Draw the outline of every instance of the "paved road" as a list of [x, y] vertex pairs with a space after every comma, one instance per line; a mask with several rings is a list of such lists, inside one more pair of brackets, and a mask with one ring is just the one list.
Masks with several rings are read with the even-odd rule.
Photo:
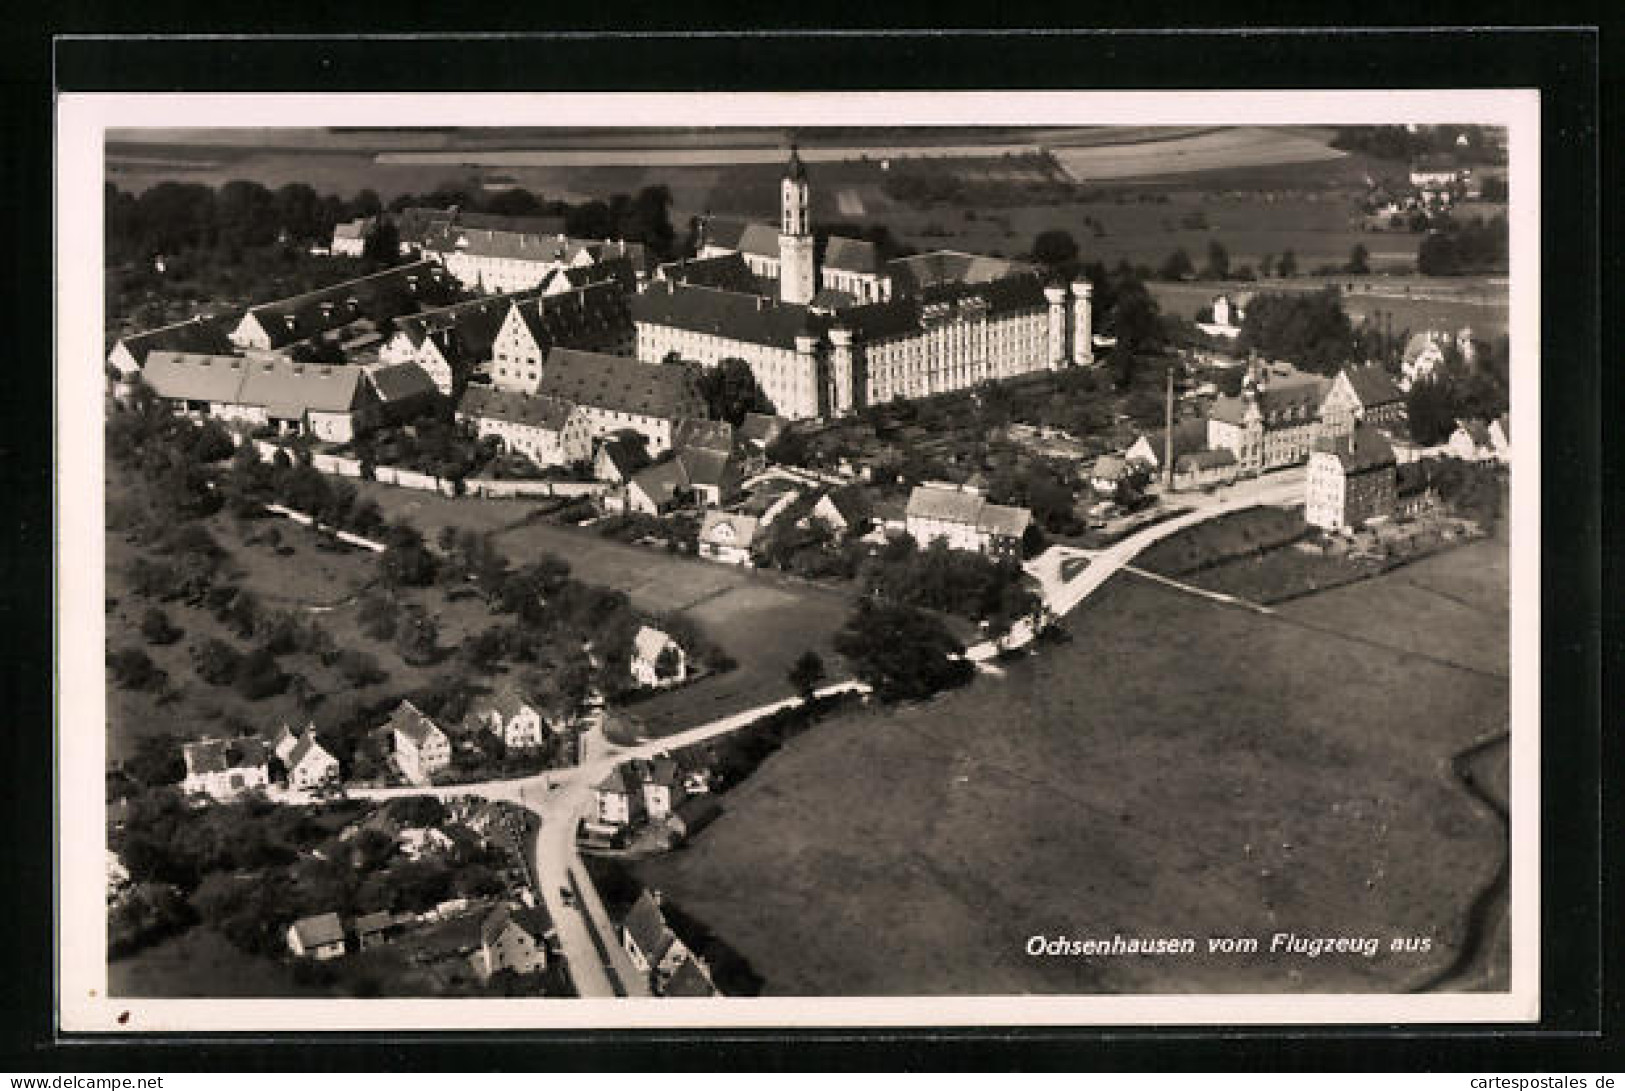
[[[648, 984], [620, 948], [615, 927], [580, 859], [575, 837], [578, 820], [591, 813], [594, 786], [625, 761], [649, 758], [737, 731], [770, 714], [798, 703], [798, 698], [786, 698], [668, 736], [629, 746], [613, 745], [596, 728], [585, 736], [581, 764], [526, 778], [450, 786], [350, 789], [351, 797], [382, 800], [428, 794], [443, 799], [468, 796], [517, 804], [540, 816], [541, 824], [530, 846], [532, 869], [542, 900], [556, 924], [560, 944], [579, 995], [592, 997], [649, 996]], [[1239, 483], [1216, 494], [1189, 496], [1194, 510], [1144, 529], [1103, 550], [1087, 551], [1055, 545], [1026, 566], [1039, 584], [1046, 607], [1053, 616], [1065, 616], [1150, 545], [1209, 518], [1255, 506], [1294, 503], [1302, 498], [1302, 469]], [[1002, 651], [1026, 646], [1036, 634], [1025, 622], [996, 646], [989, 641], [967, 650], [967, 658], [985, 665]], [[819, 696], [870, 690], [863, 682], [849, 681], [820, 688]], [[303, 793], [281, 792], [274, 797], [286, 802], [311, 802]], [[1080, 571], [1065, 563], [1074, 557], [1088, 560]], [[575, 891], [574, 905], [565, 905], [562, 889]]]

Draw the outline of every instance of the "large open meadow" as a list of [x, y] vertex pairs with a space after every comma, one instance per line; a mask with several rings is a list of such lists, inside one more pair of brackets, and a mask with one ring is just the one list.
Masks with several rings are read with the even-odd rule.
[[[1126, 575], [1113, 580], [1067, 620], [1073, 639], [925, 705], [848, 713], [799, 736], [724, 799], [726, 814], [684, 850], [639, 864], [640, 874], [745, 956], [773, 994], [1042, 993], [1233, 991], [1390, 991], [1432, 983], [1445, 988], [1505, 987], [1505, 946], [1492, 926], [1486, 951], [1463, 949], [1479, 937], [1468, 910], [1482, 890], [1493, 890], [1506, 845], [1501, 819], [1454, 780], [1451, 757], [1508, 724], [1508, 681], [1487, 667], [1505, 659], [1506, 622], [1412, 588], [1413, 580], [1488, 608], [1506, 596], [1485, 556], [1463, 549], [1346, 589], [1294, 602], [1291, 616], [1265, 617]], [[1031, 937], [1110, 940], [1114, 937], [1194, 937], [1198, 953], [1184, 956], [1029, 956]], [[1379, 954], [1268, 955], [1275, 933], [1377, 938]], [[1259, 936], [1260, 954], [1207, 954], [1207, 937]], [[1421, 639], [1479, 667], [1464, 670], [1413, 652]], [[1406, 632], [1394, 633], [1388, 598], [1402, 603]], [[1426, 950], [1393, 951], [1396, 938]]]

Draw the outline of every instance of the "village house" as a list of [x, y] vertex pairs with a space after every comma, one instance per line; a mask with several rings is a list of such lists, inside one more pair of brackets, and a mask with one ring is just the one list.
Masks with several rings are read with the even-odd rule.
[[230, 341], [239, 348], [280, 352], [327, 334], [345, 335], [351, 328], [364, 323], [376, 328], [387, 321], [429, 305], [448, 303], [457, 289], [456, 282], [435, 262], [417, 261], [281, 300], [253, 305], [230, 334]]
[[1321, 404], [1320, 413], [1324, 428], [1336, 434], [1346, 434], [1359, 422], [1380, 427], [1395, 425], [1405, 419], [1406, 409], [1404, 394], [1379, 364], [1344, 367], [1332, 381]]
[[675, 457], [647, 466], [634, 474], [625, 487], [624, 507], [629, 511], [654, 516], [663, 515], [677, 508], [690, 497], [689, 480], [682, 461]]
[[[276, 757], [286, 768], [289, 756], [300, 740], [300, 733], [293, 730], [285, 721], [268, 742], [269, 748]], [[313, 724], [304, 729], [308, 732], [313, 730]]]
[[1447, 453], [1452, 457], [1471, 462], [1486, 462], [1496, 460], [1497, 450], [1488, 425], [1480, 419], [1457, 420], [1455, 429], [1446, 442]]
[[1452, 343], [1464, 362], [1472, 363], [1476, 352], [1471, 327], [1464, 327], [1453, 334], [1446, 330], [1430, 329], [1413, 334], [1408, 340], [1402, 354], [1400, 377], [1397, 384], [1401, 390], [1408, 391], [1414, 383], [1433, 375], [1444, 366], [1447, 349]]
[[1237, 463], [1232, 451], [1221, 449], [1196, 451], [1177, 456], [1173, 477], [1173, 489], [1178, 490], [1196, 489], [1230, 484], [1237, 478]]
[[498, 684], [492, 692], [478, 696], [472, 701], [467, 720], [478, 729], [488, 731], [502, 739], [508, 750], [530, 750], [540, 747], [544, 742], [546, 731], [545, 719], [539, 710], [512, 682], [506, 681]]
[[202, 793], [219, 802], [231, 801], [252, 790], [265, 788], [270, 781], [265, 746], [260, 740], [249, 737], [228, 738], [207, 738], [183, 745], [182, 749], [186, 772], [181, 787], [186, 794]]
[[205, 356], [161, 351], [149, 352], [143, 377], [156, 396], [179, 413], [209, 416], [226, 423], [257, 427], [275, 427], [279, 433], [307, 434], [328, 442], [345, 443], [379, 423], [380, 409], [361, 368], [345, 365], [305, 364], [278, 357]]
[[291, 789], [303, 791], [315, 790], [340, 781], [341, 773], [339, 761], [319, 743], [313, 726], [307, 728], [289, 749], [286, 757], [282, 759], [287, 772], [287, 782]]
[[[1155, 431], [1141, 434], [1123, 453], [1124, 463], [1160, 477], [1164, 470], [1164, 461], [1167, 456], [1167, 432], [1163, 428]], [[1181, 457], [1207, 449], [1207, 423], [1202, 420], [1184, 420], [1175, 423], [1173, 431], [1173, 458], [1176, 464]]]
[[221, 321], [201, 316], [195, 316], [185, 321], [119, 338], [110, 351], [107, 361], [123, 381], [130, 381], [140, 374], [151, 351], [163, 351], [200, 356], [230, 356], [234, 347]]
[[386, 423], [403, 423], [418, 417], [435, 406], [441, 394], [434, 380], [418, 363], [409, 361], [395, 364], [375, 364], [362, 368], [379, 409], [379, 418]]
[[1488, 434], [1497, 460], [1504, 464], [1509, 464], [1511, 459], [1510, 422], [1508, 414], [1504, 412], [1488, 424]]
[[334, 256], [359, 258], [364, 255], [366, 238], [374, 228], [377, 222], [375, 217], [362, 217], [335, 224], [328, 253]]
[[710, 998], [723, 995], [712, 980], [709, 971], [698, 957], [690, 957], [679, 963], [662, 990], [661, 995], [666, 998], [676, 999], [689, 998]]
[[685, 650], [668, 634], [645, 624], [640, 627], [634, 638], [629, 666], [631, 676], [639, 685], [656, 688], [681, 684], [687, 677], [687, 663]]
[[504, 905], [497, 908], [483, 919], [480, 929], [480, 946], [474, 957], [475, 967], [482, 981], [505, 969], [520, 974], [530, 974], [546, 969], [549, 943], [557, 936], [554, 923], [544, 907], [512, 907]]
[[540, 468], [567, 464], [565, 433], [573, 407], [561, 399], [508, 392], [472, 385], [466, 391], [456, 412], [456, 418], [471, 425], [480, 438], [493, 437], [498, 439], [504, 452], [525, 457]]
[[871, 519], [871, 509], [861, 489], [855, 488], [836, 488], [822, 492], [804, 519], [820, 521], [836, 534], [837, 538], [861, 534]]
[[401, 922], [387, 909], [355, 917], [353, 928], [356, 937], [358, 949], [364, 951], [383, 945], [400, 934], [402, 927]]
[[1354, 530], [1372, 521], [1390, 518], [1394, 513], [1396, 493], [1396, 462], [1387, 441], [1372, 427], [1358, 425], [1352, 432], [1341, 435], [1327, 435], [1318, 440], [1310, 459], [1306, 478], [1305, 519], [1309, 524], [1331, 531]]
[[677, 763], [671, 757], [663, 756], [647, 762], [631, 763], [633, 774], [641, 784], [644, 812], [651, 821], [664, 821], [682, 801], [684, 797], [683, 779]]
[[646, 269], [647, 258], [642, 244], [616, 240], [595, 240], [500, 227], [474, 227], [466, 215], [459, 214], [454, 218], [428, 228], [417, 240], [421, 252], [440, 261], [456, 278], [482, 292], [507, 292], [542, 286], [562, 271], [623, 259], [637, 269]]
[[345, 935], [341, 920], [337, 913], [330, 912], [299, 919], [289, 926], [286, 935], [287, 946], [296, 957], [323, 960], [341, 957], [345, 954]]
[[644, 805], [642, 787], [625, 763], [614, 767], [594, 788], [594, 815], [596, 824], [606, 830], [615, 831], [641, 821], [644, 816]]
[[940, 539], [950, 548], [978, 552], [995, 556], [1020, 556], [1023, 536], [1032, 522], [1029, 509], [989, 503], [978, 489], [968, 485], [924, 483], [911, 491], [905, 515], [907, 531], [922, 549]]
[[1124, 456], [1110, 453], [1098, 456], [1090, 470], [1087, 479], [1090, 487], [1097, 495], [1108, 498], [1116, 497], [1120, 485], [1130, 476], [1130, 467]]
[[658, 895], [645, 888], [627, 912], [621, 925], [621, 944], [633, 965], [650, 976], [657, 989], [675, 972], [681, 963], [691, 957], [688, 949], [670, 928], [661, 909]]
[[539, 388], [544, 362], [555, 349], [570, 348], [596, 355], [621, 356], [630, 350], [632, 333], [625, 291], [614, 281], [604, 281], [566, 293], [521, 299], [510, 305], [491, 345], [489, 372], [496, 388], [527, 393], [558, 393]]
[[450, 742], [443, 731], [408, 701], [403, 700], [393, 712], [387, 725], [392, 735], [395, 759], [403, 777], [412, 784], [429, 784], [433, 774], [449, 766], [451, 758]]
[[479, 370], [492, 359], [495, 342], [507, 319], [513, 304], [536, 297], [540, 289], [528, 289], [523, 291], [482, 297], [396, 318], [394, 332], [380, 349], [379, 359], [388, 363], [415, 362], [429, 374], [442, 394], [452, 396], [457, 376], [465, 377]]
[[730, 513], [712, 509], [706, 512], [702, 520], [698, 535], [698, 555], [706, 559], [730, 564], [747, 565], [752, 564], [751, 551], [759, 526], [758, 520], [750, 515]]
[[609, 482], [613, 484], [626, 484], [640, 470], [649, 465], [650, 461], [647, 449], [647, 442], [641, 433], [631, 430], [627, 430], [606, 436], [599, 444], [593, 462], [593, 475], [596, 480]]
[[1304, 462], [1320, 433], [1319, 409], [1325, 398], [1327, 380], [1317, 376], [1298, 373], [1284, 365], [1266, 366], [1256, 361], [1250, 365], [1239, 397], [1222, 396], [1214, 402], [1208, 417], [1208, 448], [1228, 450], [1235, 456], [1240, 474], [1255, 474]]

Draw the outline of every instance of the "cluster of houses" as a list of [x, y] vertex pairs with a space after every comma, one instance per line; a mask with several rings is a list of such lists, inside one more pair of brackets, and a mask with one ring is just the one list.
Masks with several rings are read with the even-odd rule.
[[623, 846], [632, 835], [643, 829], [662, 830], [673, 844], [687, 840], [721, 813], [710, 791], [709, 771], [686, 758], [662, 755], [649, 760], [633, 760], [616, 765], [595, 788], [591, 818], [583, 819], [578, 838], [586, 847], [609, 848]]
[[648, 982], [655, 995], [668, 998], [706, 998], [723, 995], [716, 986], [706, 963], [685, 944], [671, 928], [662, 907], [662, 900], [658, 892], [644, 889], [626, 913], [619, 928], [621, 945], [628, 958], [637, 969], [648, 976]]
[[268, 789], [272, 783], [271, 757], [281, 766], [283, 780], [291, 790], [317, 792], [340, 782], [340, 763], [319, 741], [313, 724], [298, 733], [284, 723], [269, 741], [251, 735], [232, 738], [204, 738], [181, 746], [186, 771], [180, 787], [187, 795], [200, 794], [219, 802], [229, 802], [251, 791]]

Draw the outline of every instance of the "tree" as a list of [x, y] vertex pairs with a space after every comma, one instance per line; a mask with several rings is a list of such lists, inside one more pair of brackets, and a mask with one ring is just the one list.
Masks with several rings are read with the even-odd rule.
[[267, 649], [259, 648], [240, 658], [233, 673], [234, 688], [247, 700], [257, 701], [281, 692], [288, 686], [289, 678], [280, 668], [275, 657]]
[[183, 780], [186, 774], [180, 739], [168, 732], [143, 736], [136, 742], [134, 751], [123, 763], [123, 771], [135, 781], [149, 789], [178, 784]]
[[139, 691], [162, 691], [167, 681], [167, 674], [155, 665], [145, 651], [139, 648], [131, 647], [108, 652], [107, 667], [114, 680], [121, 688]]
[[182, 636], [182, 631], [173, 625], [165, 610], [153, 606], [144, 613], [140, 626], [143, 637], [149, 644], [160, 645], [172, 644]]
[[200, 645], [195, 645], [190, 652], [194, 670], [200, 679], [211, 685], [224, 685], [232, 681], [236, 673], [241, 656], [239, 652], [229, 644], [216, 638], [209, 638]]
[[1365, 244], [1357, 243], [1352, 248], [1345, 269], [1347, 273], [1355, 275], [1364, 275], [1370, 273], [1369, 252]]
[[385, 219], [378, 219], [364, 237], [362, 257], [364, 261], [375, 264], [387, 265], [394, 264], [400, 259], [400, 239], [398, 230], [392, 221]]
[[1230, 261], [1228, 253], [1224, 246], [1217, 240], [1209, 242], [1207, 263], [1202, 274], [1205, 279], [1226, 279], [1230, 274]]
[[1407, 396], [1407, 417], [1413, 438], [1420, 444], [1432, 445], [1446, 441], [1455, 429], [1455, 408], [1447, 382], [1440, 378], [1427, 377], [1414, 383]]
[[410, 664], [419, 665], [434, 662], [439, 656], [438, 638], [439, 634], [438, 625], [433, 617], [419, 610], [413, 610], [406, 615], [397, 634], [397, 645], [404, 659]]
[[1182, 280], [1192, 278], [1195, 274], [1194, 266], [1188, 253], [1182, 248], [1178, 248], [1165, 259], [1158, 271], [1159, 278], [1165, 280]]
[[1034, 239], [1032, 250], [1033, 260], [1053, 270], [1059, 270], [1069, 266], [1077, 260], [1080, 252], [1078, 244], [1070, 233], [1063, 229], [1053, 228], [1040, 232]]
[[808, 649], [792, 664], [787, 676], [788, 681], [803, 701], [811, 701], [818, 687], [826, 679], [826, 669], [822, 659], [815, 651]]
[[747, 413], [775, 414], [776, 410], [761, 388], [749, 364], [742, 359], [730, 357], [719, 362], [714, 368], [701, 368], [697, 375], [699, 389], [707, 404], [708, 416], [712, 419], [725, 421], [738, 427]]
[[1287, 249], [1282, 254], [1277, 263], [1276, 269], [1277, 275], [1283, 278], [1295, 276], [1298, 269], [1298, 264], [1293, 250]]
[[974, 668], [963, 658], [964, 646], [933, 616], [915, 608], [879, 603], [866, 597], [836, 636], [835, 648], [852, 663], [855, 671], [885, 701], [927, 698], [940, 690], [964, 683], [974, 674]]
[[1241, 352], [1257, 351], [1273, 358], [1290, 360], [1306, 370], [1330, 375], [1355, 358], [1356, 340], [1354, 328], [1342, 306], [1341, 295], [1335, 287], [1329, 286], [1317, 292], [1286, 292], [1264, 293], [1254, 297], [1246, 312], [1237, 346]]

